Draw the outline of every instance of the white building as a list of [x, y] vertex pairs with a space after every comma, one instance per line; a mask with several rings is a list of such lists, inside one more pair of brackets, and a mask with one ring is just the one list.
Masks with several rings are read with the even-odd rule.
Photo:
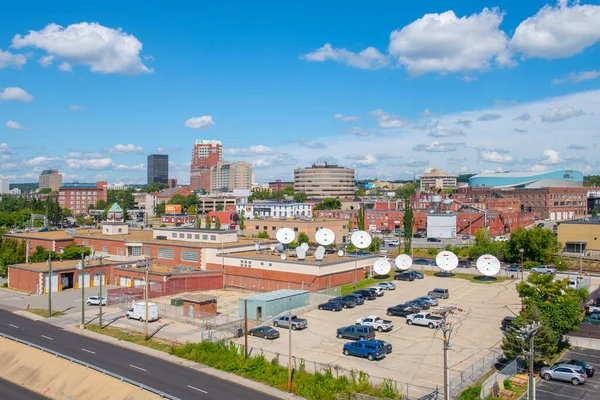
[[236, 211], [241, 216], [243, 212], [246, 219], [265, 218], [312, 218], [312, 205], [307, 203], [288, 203], [266, 202], [257, 202], [255, 203], [241, 203], [236, 205]]
[[449, 189], [457, 187], [457, 175], [450, 174], [441, 170], [437, 169], [432, 169], [420, 177], [420, 187], [421, 191], [428, 191], [436, 189]]
[[427, 237], [432, 238], [456, 238], [456, 216], [457, 215], [453, 214], [432, 213], [427, 215]]
[[9, 192], [10, 178], [6, 177], [0, 177], [0, 194], [8, 194]]

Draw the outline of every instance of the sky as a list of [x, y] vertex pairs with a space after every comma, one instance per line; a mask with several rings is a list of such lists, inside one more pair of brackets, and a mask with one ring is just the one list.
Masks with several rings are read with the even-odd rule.
[[600, 141], [600, 7], [599, 1], [430, 1], [424, 2], [384, 1], [371, 4], [356, 1], [252, 2], [165, 2], [158, 1], [48, 2], [26, 1], [4, 3], [0, 17], [0, 176], [9, 176], [12, 182], [36, 182], [42, 169], [59, 168], [64, 182], [108, 180], [113, 183], [146, 183], [146, 155], [158, 152], [170, 155], [170, 176], [188, 184], [191, 150], [196, 140], [221, 140], [226, 160], [252, 162], [257, 182], [293, 179], [293, 169], [325, 161], [356, 168], [358, 178], [409, 179], [434, 167], [453, 173], [574, 169], [589, 174], [600, 174], [597, 145]]

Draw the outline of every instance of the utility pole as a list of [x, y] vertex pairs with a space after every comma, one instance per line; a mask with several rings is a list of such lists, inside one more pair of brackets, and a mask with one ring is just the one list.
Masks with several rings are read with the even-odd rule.
[[450, 400], [451, 398], [450, 376], [449, 371], [449, 357], [448, 353], [450, 348], [451, 348], [450, 341], [451, 334], [453, 329], [452, 324], [446, 324], [444, 318], [444, 323], [442, 327], [443, 337], [443, 345], [444, 367], [444, 400]]
[[579, 242], [580, 252], [580, 276], [583, 276], [583, 245], [582, 238]]
[[292, 330], [292, 315], [290, 310], [288, 314], [289, 334], [289, 343], [288, 364], [288, 392], [292, 392]]
[[534, 363], [535, 357], [534, 342], [535, 336], [540, 328], [542, 326], [540, 322], [535, 322], [532, 324], [524, 327], [520, 329], [520, 337], [525, 343], [529, 340], [529, 349], [528, 351], [523, 348], [523, 352], [531, 358], [529, 358], [528, 385], [528, 400], [535, 400], [535, 388]]
[[82, 306], [81, 322], [80, 329], [84, 329], [85, 325], [85, 296], [84, 292], [85, 282], [85, 265], [84, 254], [82, 251], [81, 256], [81, 268], [80, 272], [81, 278], [81, 308]]
[[100, 293], [99, 298], [99, 328], [101, 331], [102, 327], [102, 308], [103, 296], [102, 291], [103, 279], [103, 275], [102, 258], [100, 258], [100, 284], [99, 289]]
[[51, 257], [52, 253], [51, 251], [49, 252], [48, 265], [49, 269], [48, 286], [47, 288], [48, 292], [48, 318], [52, 318], [52, 261]]
[[[150, 265], [146, 264], [145, 277], [146, 282], [145, 289], [145, 340], [147, 341], [149, 338], [148, 324], [149, 312], [149, 306], [148, 302], [149, 292], [149, 266]], [[151, 262], [150, 260], [150, 264], [151, 266]]]
[[[521, 248], [519, 250], [521, 258], [521, 282], [525, 281], [524, 280], [524, 271], [523, 267], [524, 263], [523, 259], [524, 255], [524, 250], [525, 249]], [[524, 310], [524, 301], [522, 297], [521, 300], [521, 310]]]
[[247, 307], [247, 301], [245, 298], [244, 303], [244, 339], [245, 343], [244, 348], [244, 354], [246, 360], [248, 357], [248, 328]]

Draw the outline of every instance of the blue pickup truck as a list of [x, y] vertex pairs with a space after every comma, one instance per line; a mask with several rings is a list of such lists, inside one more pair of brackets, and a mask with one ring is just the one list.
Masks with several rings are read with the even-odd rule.
[[347, 356], [352, 355], [354, 356], [366, 358], [370, 361], [386, 357], [387, 349], [378, 341], [357, 340], [359, 341], [349, 342], [343, 345], [343, 354]]

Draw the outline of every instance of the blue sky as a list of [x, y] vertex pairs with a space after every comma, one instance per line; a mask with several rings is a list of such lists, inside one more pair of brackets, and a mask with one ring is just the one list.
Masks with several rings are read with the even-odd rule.
[[407, 178], [433, 167], [458, 172], [577, 169], [587, 173], [600, 173], [596, 145], [600, 132], [600, 30], [600, 6], [598, 2], [476, 1], [383, 2], [368, 6], [363, 2], [303, 2], [300, 6], [275, 2], [214, 4], [147, 2], [104, 2], [93, 5], [79, 2], [10, 2], [0, 16], [0, 175], [11, 177], [13, 182], [35, 181], [41, 169], [59, 168], [66, 180], [144, 183], [146, 156], [158, 149], [171, 157], [170, 175], [188, 183], [190, 150], [196, 138], [222, 140], [226, 159], [253, 162], [257, 180], [291, 179], [293, 169], [322, 159], [358, 168], [360, 177]]

